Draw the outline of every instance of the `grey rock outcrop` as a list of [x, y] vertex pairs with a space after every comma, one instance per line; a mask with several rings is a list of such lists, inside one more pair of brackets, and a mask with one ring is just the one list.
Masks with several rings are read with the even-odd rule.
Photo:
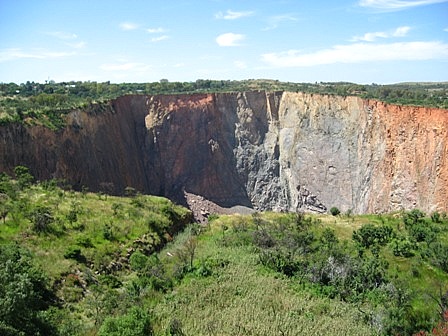
[[39, 126], [9, 125], [0, 126], [0, 171], [11, 173], [16, 165], [27, 165], [38, 179], [65, 178], [76, 188], [86, 186], [93, 190], [99, 190], [103, 181], [113, 183], [115, 193], [121, 193], [127, 185], [146, 193], [161, 195], [186, 204], [184, 193], [200, 195], [222, 207], [241, 205], [259, 210], [326, 212], [332, 206], [358, 213], [393, 211], [417, 207], [425, 211], [448, 211], [448, 111], [434, 108], [397, 106], [355, 97], [343, 97], [285, 92], [259, 92], [181, 95], [125, 96], [112, 101], [100, 110], [74, 111], [67, 115], [67, 128], [54, 132]]

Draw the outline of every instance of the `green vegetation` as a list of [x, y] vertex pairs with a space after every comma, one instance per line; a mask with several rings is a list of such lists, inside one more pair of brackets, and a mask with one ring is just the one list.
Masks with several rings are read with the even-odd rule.
[[330, 214], [334, 216], [338, 216], [340, 214], [340, 210], [336, 207], [332, 207], [330, 210]]
[[19, 85], [14, 83], [0, 83], [0, 123], [19, 122], [25, 122], [29, 124], [40, 124], [53, 129], [64, 127], [64, 115], [74, 109], [80, 108], [95, 113], [102, 110], [110, 100], [126, 94], [167, 94], [245, 91], [257, 90], [302, 92], [346, 96], [359, 96], [363, 98], [370, 98], [397, 104], [448, 108], [448, 83], [406, 83], [387, 85], [362, 85], [344, 82], [328, 83], [302, 83], [280, 82], [276, 80], [245, 80], [241, 81], [219, 80], [206, 80], [200, 79], [193, 82], [170, 82], [166, 80], [150, 83], [127, 83], [115, 84], [108, 82], [101, 83], [95, 82], [66, 82], [56, 83], [52, 81], [45, 83], [26, 82]]
[[59, 188], [60, 181], [34, 182], [26, 167], [17, 167], [14, 179], [4, 174], [0, 176], [0, 207], [4, 210], [0, 224], [0, 335], [302, 335], [413, 335], [441, 335], [448, 327], [448, 218], [440, 213], [426, 214], [418, 210], [388, 215], [309, 215], [286, 213], [257, 213], [247, 216], [214, 216], [206, 226], [191, 224], [190, 212], [163, 198], [140, 195], [134, 190], [127, 190], [128, 197], [101, 196], [85, 191], [81, 193]]

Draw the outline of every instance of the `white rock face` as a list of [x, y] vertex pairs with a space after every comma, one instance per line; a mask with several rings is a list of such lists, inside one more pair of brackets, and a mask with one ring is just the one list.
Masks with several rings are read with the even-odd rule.
[[87, 187], [92, 191], [99, 190], [102, 182], [113, 183], [115, 192], [119, 193], [129, 186], [146, 193], [165, 196], [185, 205], [184, 192], [202, 196], [222, 207], [242, 205], [260, 210], [324, 212], [335, 205], [343, 212], [351, 210], [355, 213], [389, 212], [404, 209], [418, 208], [424, 211], [448, 211], [448, 110], [392, 105], [358, 98], [285, 92], [258, 92], [140, 96], [122, 96], [105, 105], [93, 106], [87, 111], [76, 110], [67, 115], [67, 128], [54, 132], [41, 126], [28, 127], [22, 124], [0, 125], [0, 170], [11, 173], [16, 165], [27, 165], [37, 179], [64, 178], [76, 188]]
[[236, 112], [226, 107], [220, 112], [235, 117], [235, 146], [233, 150], [238, 170], [253, 206], [258, 209], [324, 212], [334, 205], [342, 211], [351, 210], [356, 213], [393, 211], [418, 207], [427, 211], [446, 209], [445, 192], [447, 188], [447, 145], [448, 111], [424, 108], [393, 106], [374, 101], [366, 101], [356, 97], [343, 97], [294, 93], [237, 93]]

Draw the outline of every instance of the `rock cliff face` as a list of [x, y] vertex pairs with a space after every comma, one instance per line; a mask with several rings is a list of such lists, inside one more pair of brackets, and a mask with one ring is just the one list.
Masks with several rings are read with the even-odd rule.
[[14, 166], [21, 164], [30, 167], [32, 173], [40, 179], [56, 177], [68, 179], [75, 187], [87, 186], [92, 190], [99, 190], [103, 182], [113, 183], [115, 193], [121, 193], [127, 185], [144, 192], [166, 196], [178, 202], [184, 202], [184, 191], [202, 196], [222, 206], [244, 205], [260, 209], [325, 212], [330, 207], [337, 206], [343, 211], [350, 209], [357, 213], [392, 211], [417, 207], [425, 211], [448, 210], [448, 110], [389, 105], [376, 101], [368, 101], [353, 97], [341, 97], [283, 92], [231, 93], [159, 96], [126, 96], [113, 100], [107, 107], [71, 112], [67, 118], [68, 127], [56, 133], [37, 126], [9, 125], [0, 127], [0, 171], [11, 172]]

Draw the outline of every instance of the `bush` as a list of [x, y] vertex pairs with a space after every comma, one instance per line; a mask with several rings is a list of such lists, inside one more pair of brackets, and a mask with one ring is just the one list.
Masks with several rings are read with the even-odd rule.
[[431, 215], [431, 219], [433, 223], [441, 223], [442, 221], [442, 220], [441, 216], [439, 212], [433, 212]]
[[149, 259], [146, 255], [137, 250], [130, 256], [129, 261], [132, 270], [140, 272], [144, 271], [147, 267]]
[[106, 275], [100, 275], [98, 278], [98, 279], [101, 284], [113, 289], [119, 288], [123, 286], [123, 284], [117, 277], [113, 275], [108, 274]]
[[353, 232], [352, 239], [364, 247], [367, 248], [377, 244], [383, 246], [389, 242], [393, 232], [392, 228], [384, 225], [380, 226], [376, 226], [370, 223], [364, 225], [359, 229]]
[[109, 241], [113, 241], [115, 240], [115, 236], [114, 234], [112, 225], [106, 224], [103, 228], [103, 238]]
[[14, 172], [20, 189], [22, 189], [26, 188], [30, 186], [34, 179], [34, 178], [30, 173], [28, 168], [24, 166], [17, 166], [14, 168]]
[[136, 307], [132, 307], [128, 313], [124, 315], [115, 317], [107, 317], [99, 329], [98, 336], [148, 336], [153, 335], [153, 331], [151, 326], [151, 322], [149, 313], [144, 309]]
[[56, 335], [56, 329], [47, 318], [44, 313], [54, 304], [55, 296], [48, 288], [48, 281], [42, 272], [33, 265], [31, 257], [29, 253], [17, 245], [0, 245], [0, 284], [0, 335]]
[[80, 246], [87, 248], [91, 248], [95, 246], [94, 245], [90, 237], [85, 236], [81, 236], [76, 239], [76, 243]]
[[432, 264], [438, 267], [444, 271], [448, 273], [448, 245], [443, 244], [439, 242], [435, 243], [431, 246], [432, 256], [431, 260]]
[[425, 213], [417, 209], [405, 213], [403, 217], [403, 220], [406, 228], [408, 229], [414, 226], [423, 222], [424, 222]]
[[336, 207], [332, 207], [330, 210], [331, 215], [336, 216], [340, 214], [340, 210]]
[[82, 255], [80, 247], [76, 246], [69, 246], [64, 253], [64, 258], [69, 259], [73, 259], [80, 262], [84, 262], [85, 261], [85, 257]]
[[392, 240], [390, 245], [395, 256], [410, 257], [414, 256], [413, 248], [413, 244], [405, 237], [401, 236]]
[[51, 209], [48, 207], [39, 205], [29, 214], [29, 218], [31, 221], [33, 225], [33, 230], [38, 233], [49, 232], [51, 228], [50, 227], [51, 223], [53, 223], [54, 219]]

